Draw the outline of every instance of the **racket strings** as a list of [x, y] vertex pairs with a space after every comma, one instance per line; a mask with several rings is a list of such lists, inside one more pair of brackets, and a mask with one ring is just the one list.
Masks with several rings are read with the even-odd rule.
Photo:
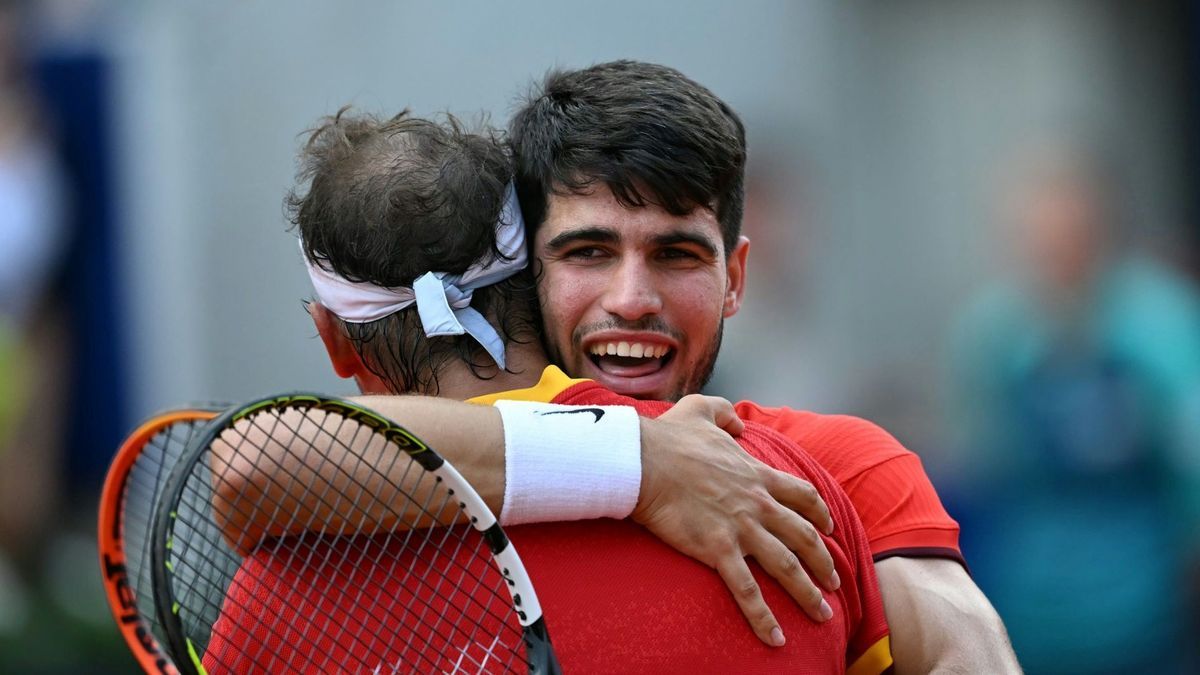
[[[399, 494], [405, 509], [396, 514], [392, 506], [384, 505], [382, 509], [393, 514], [393, 525], [381, 532], [392, 536], [400, 526], [404, 526], [410, 538], [414, 532], [443, 532], [446, 537], [458, 531], [460, 541], [465, 541], [475, 533], [472, 528], [449, 528], [438, 530], [420, 527], [432, 522], [466, 522], [467, 518], [456, 502], [451, 503], [445, 491], [436, 511], [428, 505], [438, 492], [421, 490], [422, 481], [433, 480], [427, 472], [401, 452], [391, 452], [391, 465], [401, 460], [406, 462], [405, 472], [397, 483], [388, 478], [388, 470], [368, 465], [364, 466]], [[354, 498], [349, 507], [359, 519], [351, 525], [348, 518], [340, 519], [341, 525], [331, 533], [326, 522], [317, 524], [315, 512], [303, 524], [296, 521], [297, 512], [293, 512], [285, 525], [286, 531], [311, 532], [339, 535], [354, 533], [380, 533], [376, 509], [362, 507], [359, 502], [364, 498], [376, 503], [382, 503], [377, 495], [372, 495], [366, 490], [354, 490]], [[327, 426], [320, 426], [317, 434], [328, 437], [361, 465], [365, 461], [362, 453], [354, 450], [360, 443], [356, 436], [347, 444], [337, 439], [340, 430], [330, 433]], [[340, 503], [346, 499], [344, 486], [335, 490], [330, 483], [326, 483], [323, 494], [313, 495], [332, 512], [336, 512]], [[283, 465], [265, 452], [265, 447], [246, 440], [260, 456], [271, 462], [273, 472], [288, 471]], [[318, 454], [325, 463], [328, 450], [320, 448], [317, 443], [307, 442], [305, 452]], [[300, 438], [299, 425], [290, 425], [275, 416], [269, 416], [272, 422], [284, 423], [286, 430]], [[339, 465], [332, 465], [348, 480], [361, 485], [350, 471]], [[406, 516], [410, 506], [426, 519], [419, 522]], [[373, 429], [360, 424], [357, 429], [382, 442]], [[415, 493], [426, 492], [425, 503], [419, 503], [411, 497]], [[263, 428], [269, 438], [278, 431], [273, 428]], [[456, 514], [453, 519], [445, 515], [447, 505]], [[276, 511], [284, 507], [283, 501], [273, 500]], [[419, 477], [410, 482], [409, 474], [415, 472]], [[335, 492], [335, 497], [331, 501], [324, 493]], [[273, 474], [271, 479], [278, 485], [282, 485]], [[348, 420], [338, 414], [338, 418], [343, 424]], [[407, 489], [399, 487], [411, 483], [412, 487]], [[311, 481], [305, 490], [312, 492]], [[421, 546], [428, 544], [428, 538]], [[444, 542], [438, 545], [445, 548]]]
[[167, 477], [202, 422], [184, 421], [171, 424], [150, 438], [138, 454], [128, 473], [122, 497], [121, 518], [121, 538], [128, 582], [132, 587], [139, 616], [159, 643], [163, 642], [165, 634], [156, 610], [153, 594], [152, 568], [150, 561], [153, 539], [150, 532], [153, 508], [163, 490]]
[[[420, 506], [420, 513], [436, 521], [444, 521], [448, 519], [443, 515], [447, 506], [451, 504], [448, 494], [444, 494], [436, 511], [429, 504], [433, 496], [431, 491], [427, 496], [425, 503], [419, 505], [414, 501], [406, 501], [406, 506]], [[457, 538], [459, 548], [473, 534], [473, 530], [465, 527], [457, 528]], [[434, 607], [424, 602], [417, 621], [429, 626], [428, 613]], [[435, 581], [433, 592], [437, 594], [443, 594], [447, 592], [442, 588], [448, 579], [444, 574]], [[455, 532], [454, 528], [444, 530], [423, 530], [429, 534], [441, 532], [445, 540], [449, 539]], [[496, 614], [491, 606], [496, 600], [497, 595], [486, 596], [485, 610], [489, 613]], [[364, 426], [355, 430], [355, 435], [351, 443], [353, 445], [359, 445], [358, 434], [364, 432], [371, 434], [375, 433]], [[469, 573], [473, 573], [475, 578], [479, 577], [478, 572], [460, 568], [459, 575], [464, 577]], [[431, 539], [427, 538], [418, 550], [416, 559], [420, 558], [422, 548], [429, 544]], [[434, 612], [435, 630], [437, 630], [436, 622], [441, 620], [443, 614]], [[444, 549], [448, 549], [447, 541], [441, 541], [436, 544]], [[461, 579], [456, 579], [451, 582], [462, 587], [465, 582]], [[355, 497], [355, 507], [361, 500], [362, 492]], [[399, 457], [399, 453], [392, 453], [393, 462]], [[340, 433], [334, 431], [333, 435], [336, 439], [341, 437]], [[427, 585], [430, 581], [422, 576], [421, 581]], [[361, 623], [358, 627], [360, 633], [366, 627]], [[407, 536], [410, 537], [415, 530], [409, 529]], [[391, 611], [391, 606], [385, 607], [385, 611]], [[394, 596], [389, 605], [395, 604]], [[345, 553], [349, 553], [351, 549], [343, 549]], [[368, 509], [364, 509], [360, 512], [365, 514]], [[400, 518], [408, 522], [409, 518]], [[411, 470], [411, 462], [407, 470]], [[431, 566], [427, 569], [437, 569]], [[457, 560], [453, 556], [450, 560]], [[365, 529], [360, 526], [356, 529]], [[457, 511], [456, 507], [451, 509]], [[475, 586], [481, 585], [477, 582]]]
[[[390, 452], [391, 464], [384, 471], [374, 466], [364, 466], [383, 482], [389, 483], [403, 498], [404, 510], [395, 518], [393, 526], [384, 532], [393, 536], [400, 525], [406, 526], [408, 538], [417, 531], [429, 533], [440, 532], [447, 538], [453, 533], [458, 532], [460, 545], [474, 534], [473, 528], [447, 528], [441, 531], [418, 526], [433, 522], [467, 522], [466, 517], [456, 503], [450, 503], [448, 492], [440, 491], [443, 496], [436, 511], [428, 505], [438, 493], [433, 490], [423, 491], [420, 482], [434, 479], [402, 452]], [[365, 498], [378, 503], [379, 497], [364, 490], [356, 490], [350, 507], [358, 517], [358, 521], [347, 527], [348, 519], [343, 519], [340, 527], [330, 534], [370, 533], [380, 527], [372, 521], [376, 516], [374, 509], [363, 507], [359, 502]], [[330, 433], [327, 425], [319, 426], [318, 434], [329, 437], [331, 441], [362, 465], [365, 456], [352, 448], [368, 446], [357, 437], [359, 432], [387, 446], [372, 428], [356, 423], [355, 436], [347, 443], [340, 441], [341, 427]], [[390, 467], [400, 460], [406, 461], [406, 468], [397, 485], [402, 486], [410, 483], [409, 474], [415, 472], [418, 476], [410, 489], [401, 489], [388, 478]], [[323, 522], [319, 528], [312, 518], [299, 525], [292, 517], [287, 524], [297, 531], [330, 533]], [[325, 494], [317, 495], [318, 499], [332, 511], [337, 512], [339, 502], [346, 499], [344, 492], [336, 492], [333, 500], [328, 499]], [[298, 438], [302, 438], [298, 425], [289, 425], [279, 417], [269, 416], [272, 423], [281, 423]], [[310, 441], [306, 446], [305, 453], [317, 452], [325, 463], [327, 451]], [[420, 523], [407, 517], [407, 510], [412, 507], [426, 518]], [[412, 493], [426, 492], [424, 504], [412, 499]], [[348, 479], [355, 482], [353, 471], [338, 469]], [[448, 505], [455, 514], [454, 519], [445, 515]], [[267, 428], [267, 437], [273, 437], [277, 429]], [[417, 550], [418, 556], [429, 541], [428, 537]], [[332, 483], [326, 483], [324, 492], [332, 492]], [[337, 415], [340, 424], [346, 424], [347, 418]], [[282, 467], [278, 462], [271, 461], [276, 470]], [[473, 570], [462, 569], [464, 573], [474, 574]], [[265, 449], [261, 446], [255, 446], [257, 452]], [[442, 542], [438, 546], [446, 549], [446, 544]], [[312, 491], [311, 481], [306, 490]]]
[[[270, 451], [271, 439], [276, 432], [275, 426], [264, 427], [257, 417], [250, 420], [267, 440], [257, 444], [244, 434], [237, 434], [238, 442], [250, 445], [258, 461], [250, 472], [241, 471], [232, 464], [224, 465], [221, 480], [229, 473], [252, 485], [256, 477], [266, 482], [266, 489], [257, 491], [256, 501], [250, 504], [240, 495], [232, 502], [222, 498], [221, 507], [225, 513], [239, 516], [242, 520], [233, 523], [265, 520], [273, 524], [275, 532], [263, 532], [264, 536], [301, 532], [310, 527], [316, 518], [324, 518], [323, 527], [327, 528], [341, 521], [329, 518], [345, 500], [347, 492], [353, 492], [358, 500], [365, 497], [381, 505], [387, 502], [381, 495], [371, 493], [371, 486], [337, 463], [329, 463], [326, 449], [317, 447], [315, 442], [307, 442], [306, 453], [315, 453], [321, 463], [316, 466], [307, 465], [308, 455], [298, 456], [289, 448], [283, 451], [286, 458], [303, 460], [300, 469], [286, 465]], [[396, 516], [410, 526], [426, 526], [427, 523], [407, 518], [407, 509], [414, 506], [432, 521], [437, 517], [422, 508], [399, 486], [406, 485], [407, 475], [397, 484], [391, 482], [386, 472], [368, 464], [362, 465], [383, 488], [390, 488], [397, 493], [396, 500], [403, 502], [405, 510], [397, 514], [385, 508], [385, 515]], [[311, 481], [321, 474], [321, 466], [328, 463], [333, 468], [332, 478], [326, 478], [324, 489], [320, 494], [313, 492], [311, 484], [304, 488], [305, 495], [314, 502], [316, 508], [296, 503], [294, 497], [300, 474], [307, 475]], [[365, 514], [363, 519], [374, 529], [387, 529], [382, 519]], [[283, 424], [287, 432], [302, 438], [298, 425], [290, 425], [274, 416], [268, 416]], [[344, 442], [339, 447], [362, 461], [362, 455]], [[310, 511], [308, 519], [303, 523], [298, 522], [301, 513], [300, 506]], [[317, 435], [322, 438], [333, 437], [325, 429], [317, 427]], [[259, 540], [252, 540], [241, 548], [249, 549], [258, 544]], [[393, 452], [393, 461], [408, 457], [399, 452]], [[269, 499], [273, 509], [269, 514], [262, 503]], [[291, 498], [271, 498], [272, 491]], [[360, 427], [373, 436], [374, 429]], [[246, 456], [241, 450], [236, 450], [236, 457]], [[270, 464], [270, 473], [266, 471], [263, 462]], [[335, 499], [329, 499], [327, 493], [334, 493]], [[419, 465], [416, 471], [423, 473]]]
[[[248, 470], [269, 477], [271, 489], [259, 490], [251, 499], [217, 500], [223, 509], [236, 509], [245, 523], [265, 517], [276, 523], [270, 531], [293, 534], [263, 539], [245, 561], [226, 544], [217, 528], [191, 527], [210, 536], [191, 546], [177, 544], [172, 553], [177, 583], [201, 574], [201, 569], [227, 569], [230, 563], [240, 565], [211, 597], [220, 605], [211, 638], [218, 648], [208, 655], [218, 663], [247, 663], [271, 670], [446, 671], [495, 672], [524, 667], [524, 654], [513, 608], [483, 540], [468, 524], [454, 496], [371, 427], [345, 417], [311, 409], [295, 425], [274, 414], [253, 415], [250, 426], [269, 439], [282, 431], [297, 435], [304, 420], [316, 422], [322, 431], [296, 456], [274, 458], [266, 441], [258, 442], [247, 433], [238, 433], [234, 448], [243, 459], [262, 462]], [[213, 497], [213, 485], [247, 471], [224, 462], [218, 475], [210, 475], [207, 463], [199, 463], [190, 478], [185, 501], [208, 503]], [[355, 459], [350, 466], [329, 460], [330, 452], [349, 452]], [[202, 631], [191, 638], [199, 650], [208, 645], [211, 637]], [[281, 495], [306, 492], [305, 507]], [[186, 610], [201, 616], [211, 613], [212, 605]], [[203, 560], [205, 556], [228, 557], [226, 562]], [[324, 474], [335, 474], [335, 480], [317, 480]], [[408, 462], [402, 471], [396, 471], [396, 462]], [[189, 514], [211, 520], [211, 513]], [[308, 470], [296, 471], [293, 461]]]
[[[459, 559], [458, 553], [469, 540], [479, 547], [478, 537], [471, 528], [464, 525], [457, 528], [448, 528], [440, 530], [428, 529], [422, 530], [427, 536], [415, 554], [414, 563], [421, 558], [422, 549], [430, 543], [430, 535], [441, 533], [444, 540], [436, 544], [441, 550], [449, 550], [451, 562]], [[427, 495], [425, 503], [419, 505], [419, 512], [435, 522], [445, 522], [449, 519], [444, 515], [449, 505], [451, 511], [455, 512], [456, 517], [448, 520], [459, 521], [465, 520], [457, 515], [459, 510], [451, 500], [449, 492], [443, 492], [437, 510], [432, 509], [429, 503], [433, 500], [434, 494], [431, 490]], [[453, 587], [465, 589], [475, 597], [479, 597], [477, 592], [482, 586], [481, 570], [470, 570], [458, 565], [460, 578], [452, 580]], [[503, 599], [498, 593], [482, 594], [485, 599], [484, 611], [502, 622], [506, 617], [501, 613], [494, 610], [492, 606], [498, 598]], [[378, 438], [374, 431], [365, 426], [358, 426], [350, 443], [351, 447], [360, 446], [359, 434], [370, 435]], [[432, 592], [441, 597], [448, 592], [444, 587], [448, 579], [447, 575], [441, 575], [436, 581]], [[429, 626], [428, 612], [435, 609], [431, 604], [423, 602], [418, 622]], [[390, 613], [398, 599], [392, 595], [390, 601], [384, 609], [386, 613]], [[446, 615], [434, 611], [434, 632], [438, 631], [437, 623]], [[463, 615], [455, 615], [459, 620], [453, 628], [461, 633], [465, 633], [461, 626]], [[456, 549], [450, 549], [446, 541], [452, 537], [456, 537]], [[471, 588], [467, 588], [465, 579], [469, 576], [477, 581]], [[394, 451], [391, 455], [393, 465], [402, 456]], [[341, 436], [340, 429], [332, 433], [335, 443]], [[408, 539], [418, 530], [409, 529], [406, 535], [406, 545]], [[359, 493], [354, 499], [356, 508], [359, 502], [364, 493]], [[417, 502], [406, 500], [404, 505], [418, 506]], [[405, 474], [417, 465], [410, 461]], [[367, 627], [363, 624], [358, 624], [359, 635]], [[439, 569], [427, 563], [426, 570]], [[428, 474], [421, 472], [420, 479], [428, 478]], [[482, 559], [477, 556], [473, 560], [478, 565]], [[360, 509], [364, 519], [368, 509]], [[400, 522], [408, 522], [409, 518], [402, 516]], [[506, 601], [503, 609], [512, 611]], [[421, 578], [422, 582], [428, 585], [428, 578]], [[484, 571], [490, 571], [490, 567], [485, 564]], [[357, 529], [364, 529], [361, 522]], [[342, 417], [342, 424], [348, 422]]]
[[[307, 546], [302, 538], [291, 537], [278, 540], [275, 554], [283, 553], [282, 548], [290, 543], [292, 553], [299, 553], [301, 548], [308, 548], [308, 557], [302, 564], [320, 569], [331, 565], [330, 559], [334, 547], [323, 547], [325, 559], [318, 565], [313, 565], [312, 554], [320, 549], [315, 546]], [[366, 510], [359, 503], [363, 496], [364, 492], [359, 492], [353, 499], [352, 508], [360, 515], [359, 522], [351, 525], [346, 521], [335, 534], [341, 535], [361, 531], [367, 531]], [[365, 584], [357, 587], [356, 597], [352, 598], [345, 597], [347, 592], [340, 589], [336, 590], [337, 596], [326, 595], [327, 599], [335, 606], [344, 606], [348, 601], [357, 607], [362, 601], [362, 594], [367, 590]], [[317, 632], [321, 634], [326, 634], [335, 618], [331, 613], [323, 612], [324, 625], [318, 627]], [[382, 548], [375, 556], [373, 560], [362, 560], [362, 564], [373, 565], [379, 565], [384, 562], [381, 558], [383, 554]], [[355, 435], [349, 443], [349, 447], [357, 447], [359, 443], [359, 433], [365, 430], [369, 434], [373, 433], [364, 427], [356, 430]], [[360, 632], [367, 628], [366, 623], [359, 623], [357, 633], [352, 637], [353, 641], [359, 643], [364, 642]], [[319, 497], [328, 504], [335, 507], [337, 502], [331, 502], [326, 494], [331, 487], [327, 484]], [[354, 547], [350, 546], [342, 547], [341, 564], [344, 564]], [[268, 630], [278, 632], [276, 625], [282, 616], [280, 613]], [[317, 664], [318, 668], [324, 670], [330, 655], [326, 653], [325, 662]], [[344, 636], [334, 635], [335, 642], [344, 643]], [[335, 439], [340, 436], [341, 427], [331, 434]], [[359, 546], [359, 554], [366, 558], [367, 551]], [[393, 456], [393, 464], [400, 454], [396, 452]], [[369, 654], [373, 645], [367, 644], [367, 650]], [[296, 666], [289, 659], [288, 668]], [[409, 530], [405, 536], [410, 538], [413, 531]], [[427, 503], [424, 507], [425, 512], [430, 513]], [[285, 600], [284, 605], [291, 606], [291, 602]], [[277, 584], [283, 580], [282, 576], [277, 579]], [[335, 570], [338, 563], [331, 563]], [[315, 448], [310, 447], [307, 451], [311, 451]], [[313, 489], [310, 483], [308, 489]], [[306, 526], [312, 525], [307, 522]]]
[[[306, 538], [282, 538], [276, 541], [275, 554], [286, 552], [277, 547], [290, 542], [293, 555], [303, 553], [307, 548], [308, 554], [301, 564], [308, 567], [318, 567], [311, 558], [312, 553], [316, 548], [307, 544]], [[286, 630], [279, 630], [276, 624], [281, 620], [285, 618], [283, 613], [276, 613], [272, 624], [265, 626], [268, 633], [280, 639], [287, 639]], [[287, 607], [292, 605], [287, 597], [281, 595], [278, 588], [273, 588], [267, 594], [279, 597], [280, 606]], [[312, 529], [317, 529], [313, 523], [307, 523], [303, 526]], [[284, 577], [279, 577], [275, 580], [277, 586], [284, 581]], [[266, 647], [266, 641], [259, 644], [260, 651]], [[357, 529], [364, 529], [365, 523], [360, 522]], [[343, 527], [344, 530], [354, 531], [353, 527]], [[327, 616], [326, 621], [333, 620], [333, 616]], [[259, 654], [251, 654], [252, 659], [261, 655]], [[428, 506], [424, 511], [429, 512]], [[331, 502], [330, 506], [337, 506]], [[348, 553], [350, 549], [344, 549]]]
[[[285, 610], [299, 604], [279, 588], [286, 580], [286, 575], [277, 575], [274, 588], [258, 587], [253, 584], [243, 588], [243, 592], [261, 591], [254, 607], [241, 607], [245, 616], [255, 617], [270, 616], [275, 617], [271, 623], [258, 625], [260, 639], [250, 642], [249, 652], [243, 644], [231, 641], [222, 643], [222, 650], [233, 645], [242, 657], [248, 658], [250, 663], [263, 663], [264, 651], [274, 652], [279, 646], [296, 640], [289, 627], [279, 628], [278, 624], [281, 620], [289, 623], [297, 618]], [[278, 547], [261, 549], [257, 556], [265, 554], [277, 556], [291, 554], [290, 565], [314, 570], [321, 574], [325, 566], [314, 563], [311, 555], [318, 549], [309, 540], [312, 535], [279, 539], [276, 543], [291, 542], [290, 550]], [[198, 560], [185, 549], [180, 548], [181, 561], [177, 565], [177, 578], [186, 578], [211, 564], [212, 560]], [[196, 623], [188, 618], [192, 615], [204, 615], [211, 611], [211, 607], [199, 607], [194, 603], [180, 610], [187, 610], [184, 623]], [[198, 476], [191, 484], [205, 486], [208, 480]], [[192, 640], [203, 649], [203, 636], [193, 636]], [[324, 612], [319, 603], [317, 609], [318, 613]], [[329, 618], [343, 619], [329, 614]], [[213, 597], [210, 593], [200, 597]], [[189, 564], [188, 560], [194, 560], [194, 564]], [[234, 585], [240, 584], [235, 578]], [[292, 656], [302, 652], [292, 652]]]
[[[428, 505], [423, 506], [423, 511], [428, 514], [432, 514], [436, 519], [442, 519], [442, 516], [438, 513], [434, 513], [428, 506]], [[395, 458], [397, 453], [393, 453], [393, 458]], [[360, 527], [359, 527], [358, 529], [365, 529]], [[441, 507], [444, 508], [444, 507], [445, 506]]]

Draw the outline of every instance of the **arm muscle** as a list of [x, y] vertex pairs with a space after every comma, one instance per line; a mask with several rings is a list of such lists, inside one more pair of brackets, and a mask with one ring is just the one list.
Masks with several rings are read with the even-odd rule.
[[879, 561], [876, 567], [891, 635], [891, 641], [896, 673], [900, 675], [911, 673], [1021, 673], [1020, 669], [999, 616], [959, 563], [948, 559], [892, 557]]

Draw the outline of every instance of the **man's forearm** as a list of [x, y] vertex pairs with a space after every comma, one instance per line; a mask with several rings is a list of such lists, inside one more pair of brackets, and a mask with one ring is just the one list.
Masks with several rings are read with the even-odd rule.
[[[621, 406], [582, 408], [598, 415], [565, 415], [580, 408], [550, 404], [501, 401], [495, 407], [421, 396], [357, 397], [356, 402], [392, 419], [448, 460], [477, 490], [489, 508], [507, 524], [628, 516], [638, 501], [641, 475], [640, 425], [657, 423], [639, 417], [632, 408]], [[318, 522], [325, 533], [406, 529], [427, 526], [434, 522], [410, 522], [391, 506], [425, 502], [433, 486], [419, 480], [423, 472], [410, 470], [411, 460], [391, 444], [357, 435], [357, 427], [332, 414], [318, 423], [293, 413], [294, 419], [239, 424], [250, 443], [226, 444], [219, 439], [213, 444], [215, 511], [227, 539], [236, 550], [247, 551], [265, 538], [302, 533]], [[372, 508], [367, 514], [356, 510], [361, 494]]]
[[[271, 424], [240, 422], [239, 434], [251, 442], [231, 444], [218, 437], [212, 445], [214, 514], [229, 545], [244, 554], [265, 538], [300, 533], [319, 523], [323, 532], [376, 531], [434, 524], [402, 522], [390, 503], [422, 502], [434, 485], [419, 480], [423, 472], [409, 470], [412, 460], [379, 437], [367, 444], [354, 437], [358, 425], [347, 425], [333, 415], [320, 425], [293, 411]], [[504, 436], [499, 413], [494, 408], [429, 397], [394, 397], [362, 398], [357, 401], [396, 421], [435, 450], [450, 449], [451, 462], [477, 490], [494, 513], [499, 511], [505, 491]], [[363, 494], [370, 494], [374, 512], [357, 514], [352, 524], [345, 520]], [[278, 518], [279, 513], [293, 514], [287, 519]]]
[[876, 567], [891, 635], [891, 645], [897, 675], [933, 673], [987, 673], [1004, 674], [1021, 672], [1002, 622], [986, 598], [958, 563], [951, 560], [894, 557], [880, 561]]
[[[726, 432], [740, 433], [740, 422], [727, 400], [691, 395], [658, 419], [631, 418], [641, 428], [643, 474], [635, 519], [678, 550], [719, 570], [760, 639], [772, 645], [777, 624], [764, 603], [744, 558], [755, 558], [813, 618], [823, 617], [818, 583], [834, 590], [832, 558], [812, 523], [827, 533], [832, 527], [829, 511], [811, 483], [768, 467], [745, 452]], [[353, 436], [353, 427], [332, 419], [322, 426], [297, 419], [258, 426], [259, 438], [238, 448], [253, 448], [247, 455], [219, 442], [213, 443], [214, 513], [231, 547], [246, 554], [265, 538], [301, 533], [317, 522], [325, 533], [377, 532], [429, 524], [404, 523], [387, 504], [389, 491], [400, 501], [415, 491], [418, 503], [429, 484], [417, 484], [408, 459], [384, 442], [361, 445]], [[397, 422], [448, 459], [476, 488], [491, 509], [499, 515], [507, 487], [504, 419], [496, 408], [422, 396], [361, 397], [356, 401]], [[376, 506], [377, 512], [357, 515], [351, 524], [338, 507], [362, 501]], [[583, 447], [566, 441], [561, 453], [564, 460], [587, 467], [578, 455]], [[535, 490], [533, 494], [552, 492], [580, 497], [580, 488], [565, 480], [553, 490]], [[787, 563], [796, 557], [818, 576], [810, 578], [803, 565]], [[277, 513], [291, 514], [281, 525]], [[591, 480], [603, 491], [606, 482]], [[335, 500], [317, 495], [339, 495]]]
[[395, 421], [452, 463], [483, 499], [494, 514], [500, 515], [505, 493], [505, 453], [504, 432], [499, 412], [494, 407], [447, 399], [416, 395], [412, 396], [362, 396], [351, 399]]

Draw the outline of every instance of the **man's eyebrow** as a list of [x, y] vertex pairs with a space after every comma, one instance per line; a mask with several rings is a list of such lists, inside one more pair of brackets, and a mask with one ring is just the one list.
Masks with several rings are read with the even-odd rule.
[[658, 247], [663, 247], [681, 244], [690, 244], [698, 246], [704, 249], [709, 256], [715, 258], [719, 255], [717, 246], [709, 237], [696, 233], [684, 231], [673, 231], [659, 235], [657, 235], [651, 238], [651, 242]]
[[549, 251], [557, 251], [576, 243], [583, 242], [606, 243], [617, 243], [620, 238], [616, 232], [608, 228], [594, 227], [583, 227], [562, 232], [551, 239], [545, 244], [545, 249]]

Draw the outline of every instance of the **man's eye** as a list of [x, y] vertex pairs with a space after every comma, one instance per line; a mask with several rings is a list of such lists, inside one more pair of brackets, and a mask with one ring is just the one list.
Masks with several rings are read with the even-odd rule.
[[696, 254], [688, 250], [684, 249], [669, 248], [660, 252], [660, 257], [666, 260], [694, 260], [698, 258]]
[[566, 257], [576, 259], [585, 260], [596, 259], [602, 257], [604, 253], [602, 249], [595, 247], [584, 247], [572, 250], [566, 254]]

